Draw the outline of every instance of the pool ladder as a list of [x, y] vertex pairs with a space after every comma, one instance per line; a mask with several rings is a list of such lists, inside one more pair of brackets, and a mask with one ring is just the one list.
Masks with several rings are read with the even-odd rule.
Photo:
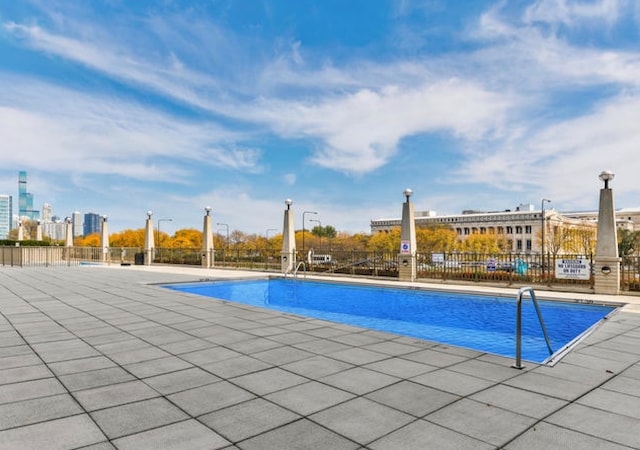
[[536, 298], [535, 293], [532, 287], [523, 287], [518, 290], [517, 299], [516, 337], [516, 357], [515, 364], [511, 367], [518, 369], [523, 369], [524, 367], [521, 362], [522, 318], [522, 303], [523, 295], [528, 292], [535, 307], [536, 311], [544, 336], [549, 353], [550, 355], [554, 354], [552, 348], [544, 322]]
[[301, 266], [303, 267], [304, 271], [304, 276], [306, 279], [306, 265], [304, 261], [300, 261], [297, 265], [293, 273], [294, 278], [297, 278], [298, 272]]

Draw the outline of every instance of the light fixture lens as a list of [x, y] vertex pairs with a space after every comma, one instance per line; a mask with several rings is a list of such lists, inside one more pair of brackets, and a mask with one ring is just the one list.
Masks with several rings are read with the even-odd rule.
[[285, 205], [289, 206], [292, 205], [293, 201], [290, 199], [286, 199], [285, 201]]
[[411, 196], [413, 192], [412, 189], [406, 188], [408, 189], [405, 189], [403, 193], [404, 193], [404, 194], [407, 198]]
[[615, 176], [615, 175], [612, 171], [608, 170], [604, 170], [606, 171], [602, 171], [599, 177], [602, 181], [611, 181]]

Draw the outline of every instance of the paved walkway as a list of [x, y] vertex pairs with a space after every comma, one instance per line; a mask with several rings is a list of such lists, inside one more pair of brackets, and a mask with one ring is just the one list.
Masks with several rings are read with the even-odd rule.
[[[640, 315], [631, 307], [613, 316], [553, 368], [530, 364], [522, 371], [510, 367], [514, 360], [435, 343], [208, 299], [164, 289], [153, 284], [243, 275], [239, 272], [193, 269], [113, 267], [28, 268], [0, 268], [0, 448], [5, 449], [279, 449], [567, 449], [640, 449]], [[617, 301], [639, 302], [638, 297], [615, 297]]]

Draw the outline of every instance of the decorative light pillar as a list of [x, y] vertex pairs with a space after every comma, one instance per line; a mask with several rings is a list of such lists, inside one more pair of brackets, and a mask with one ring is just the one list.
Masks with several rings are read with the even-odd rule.
[[101, 218], [101, 227], [100, 244], [102, 251], [102, 261], [107, 263], [110, 259], [108, 255], [109, 255], [109, 240], [108, 229], [107, 216], [103, 215]]
[[295, 236], [293, 213], [291, 209], [292, 201], [290, 198], [285, 201], [286, 208], [284, 212], [283, 235], [281, 257], [281, 269], [284, 274], [289, 273], [295, 270], [296, 259]]
[[24, 239], [24, 226], [22, 221], [20, 220], [18, 223], [18, 233], [17, 240], [19, 241], [23, 241]]
[[212, 224], [212, 219], [211, 212], [212, 208], [209, 206], [205, 206], [205, 215], [203, 221], [203, 245], [202, 252], [203, 250], [202, 266], [208, 268], [213, 267], [214, 261], [214, 246]]
[[73, 228], [71, 219], [68, 216], [65, 220], [65, 247], [72, 247], [73, 245]]
[[154, 257], [154, 252], [155, 248], [153, 230], [152, 211], [147, 211], [147, 217], [145, 227], [145, 232], [144, 255], [144, 265], [151, 265], [152, 261]]
[[619, 294], [620, 288], [620, 259], [618, 254], [617, 233], [613, 193], [609, 187], [609, 183], [615, 176], [613, 172], [609, 171], [604, 171], [598, 176], [604, 183], [604, 187], [600, 190], [596, 253], [594, 264], [594, 289], [596, 294]]
[[403, 203], [401, 229], [401, 237], [400, 252], [398, 257], [399, 267], [399, 281], [415, 281], [417, 268], [416, 257], [416, 238], [414, 208], [410, 200], [412, 193], [412, 189], [406, 189], [403, 193], [407, 200]]
[[41, 241], [43, 240], [42, 223], [40, 220], [37, 220], [36, 231], [36, 239], [37, 241]]

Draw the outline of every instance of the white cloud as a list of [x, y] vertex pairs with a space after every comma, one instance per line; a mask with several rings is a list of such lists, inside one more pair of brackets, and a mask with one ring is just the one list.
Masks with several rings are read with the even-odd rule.
[[9, 145], [3, 153], [4, 164], [27, 167], [41, 167], [51, 171], [74, 170], [91, 173], [116, 174], [139, 179], [187, 179], [184, 165], [185, 161], [197, 162], [205, 165], [252, 172], [259, 170], [260, 152], [254, 149], [227, 148], [238, 137], [209, 122], [190, 121], [120, 99], [78, 92], [27, 79], [0, 75], [0, 83], [13, 89], [0, 92], [0, 134]]
[[352, 173], [364, 173], [382, 167], [396, 151], [398, 142], [405, 137], [421, 133], [446, 131], [457, 137], [474, 140], [499, 131], [505, 114], [511, 104], [506, 96], [491, 92], [474, 83], [456, 79], [452, 79], [415, 88], [389, 86], [377, 91], [366, 89], [315, 104], [265, 101], [262, 106], [254, 111], [254, 119], [268, 121], [275, 130], [284, 136], [302, 136], [318, 138], [327, 143], [313, 155], [312, 161], [320, 166]]
[[605, 22], [609, 26], [613, 24], [619, 19], [622, 7], [624, 2], [617, 0], [592, 0], [586, 1], [582, 0], [578, 1], [572, 0], [539, 0], [527, 8], [524, 17], [525, 22], [545, 22], [551, 24], [560, 24], [572, 27], [582, 25], [584, 22], [601, 21]]

